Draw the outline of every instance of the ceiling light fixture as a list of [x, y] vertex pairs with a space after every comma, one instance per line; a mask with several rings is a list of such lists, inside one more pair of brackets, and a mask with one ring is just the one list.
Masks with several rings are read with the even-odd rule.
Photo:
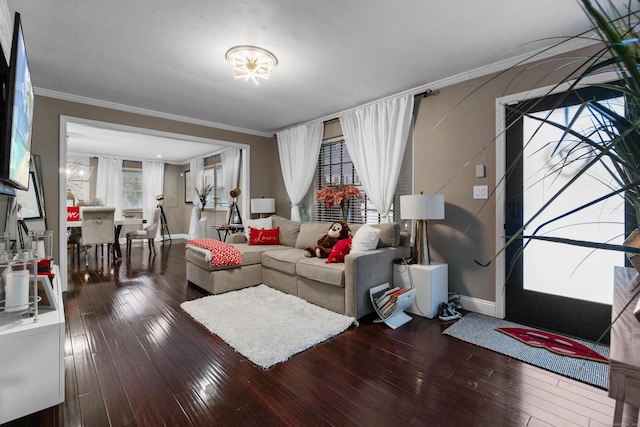
[[234, 78], [243, 78], [245, 81], [251, 79], [259, 86], [259, 79], [268, 79], [271, 71], [276, 67], [278, 63], [277, 59], [271, 52], [255, 46], [242, 45], [233, 47], [227, 51], [225, 58], [234, 68]]

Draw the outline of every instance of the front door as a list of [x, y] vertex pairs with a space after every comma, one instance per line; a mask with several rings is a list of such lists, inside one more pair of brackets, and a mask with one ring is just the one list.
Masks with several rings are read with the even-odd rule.
[[[625, 258], [622, 252], [599, 250], [557, 243], [526, 239], [517, 241], [506, 250], [506, 318], [516, 322], [595, 341], [608, 342], [608, 326], [610, 322], [613, 291], [613, 266], [624, 266]], [[576, 169], [591, 159], [583, 152], [571, 151], [562, 146], [552, 154], [563, 133], [556, 128], [520, 114], [510, 108], [507, 112], [506, 164], [513, 166], [506, 182], [505, 230], [507, 236], [514, 235], [536, 212], [548, 200], [575, 174]], [[625, 232], [624, 200], [620, 197], [609, 198], [591, 207], [545, 225], [549, 221], [581, 205], [611, 192], [612, 178], [602, 165], [581, 177], [524, 230], [524, 235], [531, 235], [540, 226], [536, 234], [580, 240], [622, 244]], [[573, 119], [581, 100], [596, 97], [623, 111], [623, 101], [613, 93], [599, 89], [587, 89], [569, 96], [559, 95], [521, 103], [514, 110], [524, 111], [564, 124]], [[588, 132], [594, 125], [592, 113], [586, 111], [572, 127]]]

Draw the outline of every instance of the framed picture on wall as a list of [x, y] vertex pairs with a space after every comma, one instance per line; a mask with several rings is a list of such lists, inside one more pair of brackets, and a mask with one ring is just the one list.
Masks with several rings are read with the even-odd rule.
[[43, 214], [42, 207], [39, 195], [39, 190], [36, 183], [35, 173], [32, 171], [29, 173], [30, 177], [29, 187], [27, 191], [17, 190], [16, 193], [17, 200], [21, 207], [21, 214], [23, 219], [36, 219], [43, 218]]
[[192, 195], [193, 191], [192, 180], [190, 170], [184, 172], [184, 197], [185, 203], [192, 203]]

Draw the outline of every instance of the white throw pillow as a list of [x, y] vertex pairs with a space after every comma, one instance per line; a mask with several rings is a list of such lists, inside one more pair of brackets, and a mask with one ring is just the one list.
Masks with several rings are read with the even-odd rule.
[[244, 230], [247, 241], [249, 241], [249, 228], [264, 229], [271, 229], [273, 228], [272, 224], [272, 220], [271, 216], [266, 218], [252, 219], [248, 219], [244, 221]]
[[373, 227], [367, 224], [364, 224], [357, 230], [353, 238], [352, 242], [352, 246], [350, 252], [351, 254], [376, 249], [379, 241], [381, 230]]

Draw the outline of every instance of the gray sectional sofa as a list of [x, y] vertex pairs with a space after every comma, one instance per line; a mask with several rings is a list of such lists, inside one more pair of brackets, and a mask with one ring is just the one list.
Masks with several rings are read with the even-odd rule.
[[[392, 283], [392, 263], [394, 258], [408, 256], [409, 248], [409, 235], [400, 232], [400, 225], [396, 223], [377, 224], [372, 226], [381, 230], [377, 248], [369, 251], [347, 255], [343, 263], [326, 263], [326, 259], [304, 257], [303, 249], [315, 245], [318, 239], [326, 233], [330, 224], [319, 222], [297, 222], [273, 215], [272, 220], [273, 228], [279, 227], [279, 245], [248, 245], [244, 235], [234, 235], [233, 245], [242, 252], [242, 266], [214, 268], [206, 259], [204, 250], [187, 244], [185, 253], [187, 281], [213, 294], [217, 294], [263, 283], [271, 287], [302, 298], [312, 303], [342, 314], [359, 318], [373, 312], [368, 292], [371, 287], [387, 282]], [[348, 224], [355, 235], [360, 225]]]

